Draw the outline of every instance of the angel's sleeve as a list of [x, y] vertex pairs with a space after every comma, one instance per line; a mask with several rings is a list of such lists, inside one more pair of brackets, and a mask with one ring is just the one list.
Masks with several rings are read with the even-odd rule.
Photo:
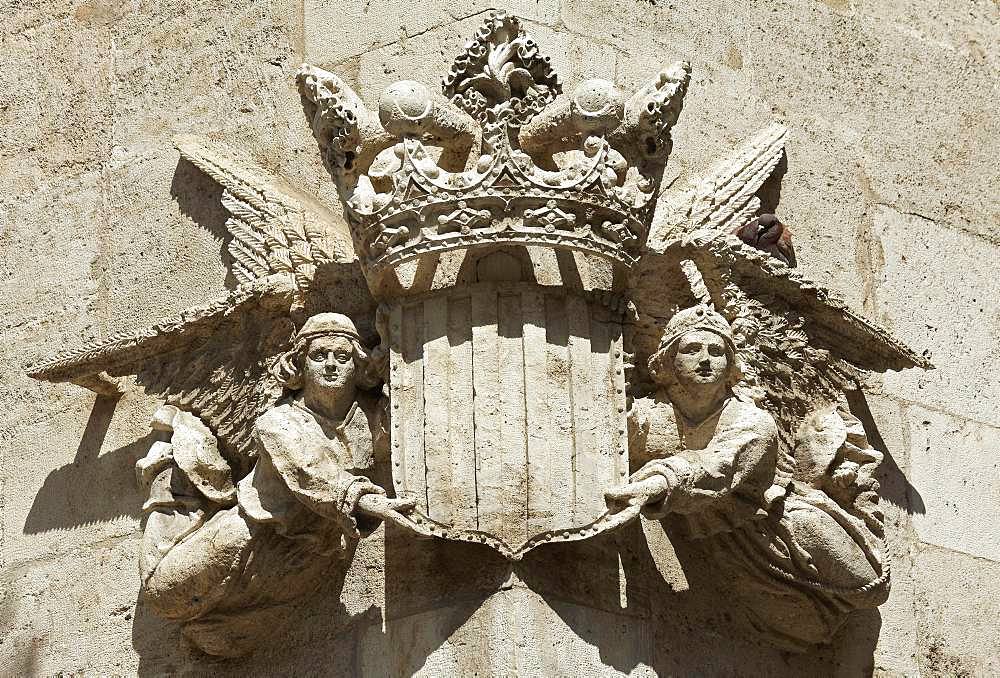
[[279, 407], [258, 418], [254, 431], [254, 436], [261, 458], [272, 465], [294, 498], [318, 514], [335, 520], [354, 530], [355, 522], [352, 516], [362, 495], [372, 493], [384, 494], [384, 490], [365, 477], [347, 472], [339, 462], [327, 454], [323, 444], [298, 418], [282, 416]]
[[667, 513], [702, 514], [706, 517], [718, 516], [724, 524], [734, 526], [741, 523], [764, 505], [764, 494], [773, 482], [777, 457], [777, 429], [772, 418], [761, 411], [751, 410], [755, 416], [742, 417], [734, 424], [718, 433], [706, 448], [649, 462], [633, 475], [633, 480], [640, 480], [657, 475], [665, 476], [670, 490], [661, 501], [647, 506], [647, 514], [655, 518], [664, 517]]

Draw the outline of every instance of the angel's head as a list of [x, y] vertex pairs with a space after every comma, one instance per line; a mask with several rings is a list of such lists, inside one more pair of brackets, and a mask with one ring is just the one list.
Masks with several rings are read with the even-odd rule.
[[679, 385], [689, 390], [722, 385], [728, 390], [742, 378], [731, 328], [726, 319], [707, 306], [701, 305], [678, 312], [668, 323], [656, 352], [649, 358], [648, 365], [650, 375], [656, 383], [667, 389]]
[[372, 388], [378, 384], [378, 378], [373, 367], [370, 354], [362, 345], [360, 335], [351, 319], [339, 313], [320, 313], [309, 318], [297, 334], [290, 350], [280, 356], [271, 371], [280, 384], [290, 390], [353, 392], [356, 387]]

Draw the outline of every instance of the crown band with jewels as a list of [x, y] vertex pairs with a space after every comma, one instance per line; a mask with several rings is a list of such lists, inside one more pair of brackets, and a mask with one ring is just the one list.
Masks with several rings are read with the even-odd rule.
[[610, 81], [585, 80], [566, 98], [548, 60], [516, 19], [498, 11], [491, 15], [456, 60], [443, 84], [443, 95], [435, 95], [418, 82], [396, 82], [382, 93], [377, 114], [367, 109], [356, 94], [337, 76], [304, 64], [298, 82], [315, 132], [335, 177], [363, 266], [371, 275], [432, 253], [500, 245], [537, 246], [573, 250], [600, 256], [630, 268], [644, 244], [657, 189], [671, 145], [670, 131], [679, 114], [691, 71], [684, 61], [664, 70], [627, 100]]

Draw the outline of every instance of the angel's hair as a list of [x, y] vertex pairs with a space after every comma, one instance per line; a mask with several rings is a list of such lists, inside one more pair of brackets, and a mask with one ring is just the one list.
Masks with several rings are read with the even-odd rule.
[[[322, 336], [330, 336], [327, 334], [314, 334], [297, 338], [293, 346], [286, 352], [280, 355], [272, 367], [271, 372], [281, 386], [290, 391], [300, 390], [303, 386], [304, 368], [304, 363], [311, 341]], [[371, 354], [357, 339], [340, 334], [337, 336], [345, 336], [352, 344], [357, 377], [357, 386], [362, 389], [372, 389], [379, 385], [381, 380], [377, 373]]]
[[[667, 389], [677, 384], [675, 373], [674, 363], [681, 337], [678, 337], [667, 345], [661, 345], [658, 349], [649, 359], [647, 365], [649, 374], [655, 383]], [[728, 364], [726, 386], [731, 389], [745, 378], [738, 357], [729, 341], [725, 342]]]

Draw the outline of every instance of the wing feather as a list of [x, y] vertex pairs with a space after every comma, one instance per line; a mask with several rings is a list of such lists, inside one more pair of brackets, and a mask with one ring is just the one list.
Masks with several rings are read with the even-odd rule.
[[268, 250], [263, 238], [260, 234], [263, 220], [245, 202], [241, 201], [226, 189], [222, 197], [222, 204], [232, 216], [227, 220], [225, 226], [232, 237], [226, 249], [234, 261], [231, 269], [238, 282], [247, 282], [268, 275], [272, 270], [267, 257]]
[[715, 232], [731, 232], [752, 219], [760, 208], [760, 202], [755, 195], [774, 171], [783, 156], [787, 130], [781, 124], [774, 124], [762, 131], [728, 157], [715, 164], [704, 179], [698, 182], [693, 189], [676, 196], [663, 195], [657, 205], [652, 223], [649, 239], [653, 246], [666, 244], [675, 239], [697, 230], [706, 229]]
[[346, 224], [317, 202], [277, 180], [262, 169], [244, 161], [239, 162], [211, 143], [188, 135], [175, 137], [175, 145], [183, 157], [210, 176], [224, 188], [222, 204], [232, 217], [226, 221], [226, 228], [231, 237], [226, 249], [231, 258], [230, 269], [237, 282], [247, 282], [276, 273], [291, 273], [303, 294], [309, 289], [317, 265], [350, 256], [351, 248]]
[[257, 307], [230, 318], [199, 344], [161, 356], [137, 369], [137, 381], [147, 392], [162, 397], [167, 404], [174, 405], [199, 417], [217, 437], [223, 454], [233, 467], [238, 477], [248, 470], [254, 454], [250, 434], [254, 420], [276, 401], [281, 391], [268, 369], [276, 356], [290, 345], [294, 332], [294, 327], [288, 315]]

